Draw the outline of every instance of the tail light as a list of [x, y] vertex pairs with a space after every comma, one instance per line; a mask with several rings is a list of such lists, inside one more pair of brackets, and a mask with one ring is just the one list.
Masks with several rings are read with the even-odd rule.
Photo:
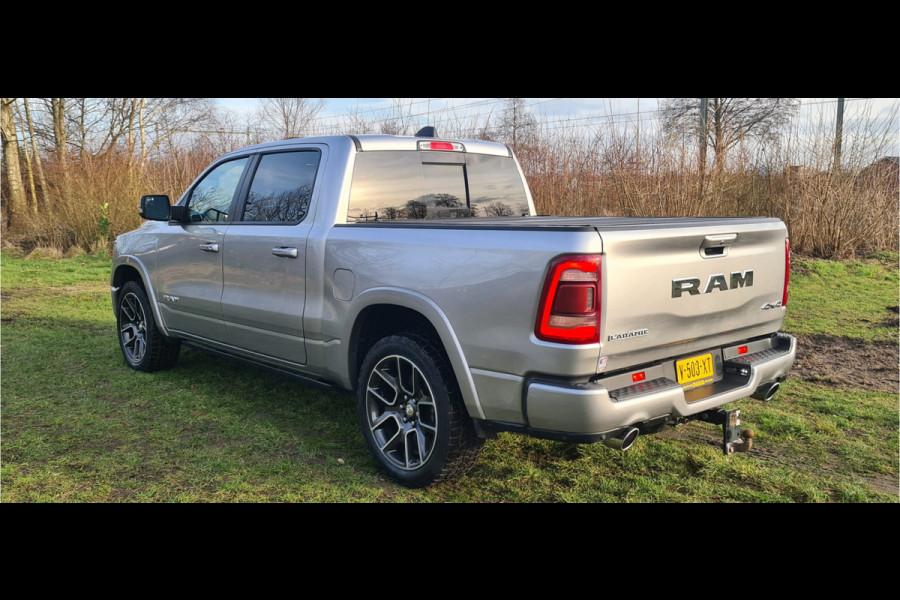
[[601, 263], [600, 255], [563, 256], [551, 263], [542, 293], [535, 328], [535, 335], [540, 339], [545, 341], [568, 344], [587, 344], [599, 342]]
[[785, 239], [785, 267], [784, 282], [782, 304], [783, 307], [787, 305], [789, 293], [790, 271], [791, 264], [790, 253], [790, 244], [789, 239]]
[[418, 149], [421, 151], [425, 150], [438, 151], [446, 151], [465, 152], [464, 147], [461, 143], [437, 141], [418, 141]]

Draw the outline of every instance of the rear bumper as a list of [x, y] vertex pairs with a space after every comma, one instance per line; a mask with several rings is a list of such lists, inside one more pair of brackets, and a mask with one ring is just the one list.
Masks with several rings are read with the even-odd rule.
[[784, 379], [792, 367], [796, 353], [796, 338], [785, 334], [778, 335], [754, 342], [750, 353], [738, 356], [731, 348], [723, 349], [723, 376], [719, 381], [703, 387], [685, 391], [677, 382], [665, 376], [665, 364], [645, 368], [648, 379], [638, 384], [618, 387], [624, 380], [620, 377], [578, 385], [533, 381], [527, 385], [525, 412], [527, 416], [527, 433], [537, 436], [574, 441], [600, 441], [628, 426], [635, 426], [667, 417], [671, 419], [690, 416], [752, 395], [761, 385]]

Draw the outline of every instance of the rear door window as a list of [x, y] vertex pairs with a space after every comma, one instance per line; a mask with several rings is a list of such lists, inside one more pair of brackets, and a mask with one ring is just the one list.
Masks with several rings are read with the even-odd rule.
[[286, 152], [262, 155], [253, 177], [244, 207], [241, 221], [246, 222], [277, 223], [297, 223], [303, 221], [308, 213], [321, 153], [315, 150], [308, 151]]

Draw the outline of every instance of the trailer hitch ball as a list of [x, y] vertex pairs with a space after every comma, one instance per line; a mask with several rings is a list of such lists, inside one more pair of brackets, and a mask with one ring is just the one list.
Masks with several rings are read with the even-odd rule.
[[753, 430], [749, 429], [744, 429], [741, 434], [742, 440], [734, 441], [731, 445], [733, 452], [746, 452], [751, 450], [753, 445], [752, 439], [754, 436]]

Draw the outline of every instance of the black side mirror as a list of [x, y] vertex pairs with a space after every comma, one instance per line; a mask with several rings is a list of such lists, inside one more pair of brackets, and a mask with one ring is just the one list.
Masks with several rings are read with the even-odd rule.
[[170, 217], [170, 198], [166, 195], [143, 195], [140, 200], [139, 213], [143, 219], [157, 221], [168, 221]]

